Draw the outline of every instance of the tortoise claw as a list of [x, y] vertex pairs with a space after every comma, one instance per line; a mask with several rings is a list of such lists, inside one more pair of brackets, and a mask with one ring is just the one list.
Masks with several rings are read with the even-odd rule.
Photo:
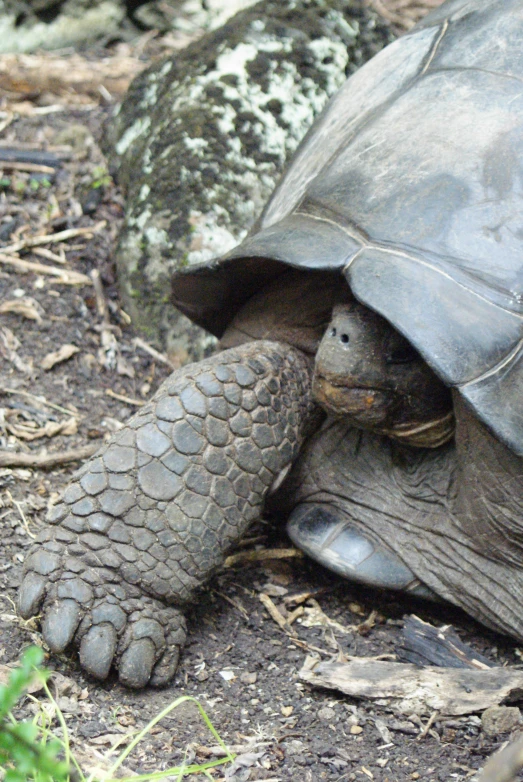
[[134, 689], [144, 688], [149, 682], [154, 665], [156, 656], [156, 650], [153, 641], [149, 638], [142, 638], [137, 640], [132, 641], [122, 655], [119, 665], [119, 676], [121, 684]]
[[58, 653], [62, 652], [69, 644], [72, 640], [81, 618], [81, 607], [74, 599], [67, 599], [59, 601], [52, 606], [45, 617], [42, 628], [44, 638], [49, 647], [53, 652]]
[[295, 543], [310, 556], [324, 566], [350, 580], [371, 586], [405, 592], [411, 595], [436, 600], [440, 600], [431, 589], [420, 581], [398, 556], [379, 541], [366, 536], [351, 520], [335, 507], [329, 508], [319, 504], [304, 504], [298, 506], [290, 516], [287, 527], [288, 534]]
[[28, 572], [24, 578], [20, 588], [18, 605], [20, 614], [24, 619], [28, 619], [37, 614], [44, 597], [46, 590], [46, 580], [44, 576], [34, 572]]
[[117, 647], [117, 633], [114, 627], [108, 623], [92, 626], [82, 639], [79, 654], [82, 667], [95, 678], [102, 680], [106, 679], [109, 673]]
[[177, 645], [169, 645], [161, 658], [155, 665], [149, 682], [151, 686], [158, 687], [166, 686], [172, 679], [177, 669], [181, 650], [181, 646]]

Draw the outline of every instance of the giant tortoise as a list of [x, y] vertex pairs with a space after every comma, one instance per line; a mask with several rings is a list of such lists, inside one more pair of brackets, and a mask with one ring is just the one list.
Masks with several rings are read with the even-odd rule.
[[174, 305], [221, 339], [221, 353], [175, 372], [148, 403], [74, 476], [27, 559], [19, 606], [24, 618], [42, 610], [44, 639], [56, 653], [75, 641], [85, 670], [103, 680], [114, 663], [122, 682], [133, 687], [164, 684], [173, 676], [185, 637], [184, 608], [269, 501], [288, 516], [291, 538], [313, 557], [353, 580], [448, 600], [488, 626], [523, 641], [523, 49], [523, 0], [449, 0], [408, 34], [380, 53], [345, 84], [309, 133], [254, 231], [237, 249], [217, 261], [181, 272], [173, 280]]

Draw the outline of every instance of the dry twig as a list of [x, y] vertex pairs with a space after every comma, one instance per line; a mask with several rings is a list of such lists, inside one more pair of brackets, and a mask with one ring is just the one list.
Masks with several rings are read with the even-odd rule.
[[165, 364], [174, 370], [178, 369], [180, 367], [175, 366], [166, 356], [155, 349], [142, 339], [137, 337], [133, 340], [134, 346], [142, 349], [154, 358], [161, 363]]
[[270, 560], [296, 558], [303, 558], [304, 554], [299, 549], [290, 548], [288, 549], [265, 549], [245, 551], [238, 552], [227, 557], [224, 563], [224, 567], [229, 568], [241, 563], [250, 562], [256, 562]]
[[297, 634], [289, 625], [285, 616], [280, 611], [268, 595], [264, 593], [260, 593], [259, 598], [271, 617], [286, 634], [294, 638]]
[[0, 169], [7, 170], [16, 170], [24, 172], [48, 174], [52, 175], [56, 173], [55, 169], [51, 167], [39, 164], [14, 161], [0, 161]]
[[147, 403], [144, 401], [128, 397], [122, 394], [117, 393], [111, 389], [106, 389], [105, 394], [108, 396], [131, 406], [143, 406]]
[[106, 225], [106, 221], [100, 221], [93, 226], [81, 228], [67, 229], [56, 233], [37, 236], [28, 237], [16, 243], [1, 248], [3, 254], [10, 255], [26, 249], [41, 245], [59, 243], [78, 236], [90, 236], [101, 231]]
[[78, 272], [46, 265], [35, 262], [31, 262], [23, 260], [15, 256], [6, 255], [0, 252], [0, 264], [10, 265], [19, 271], [25, 273], [30, 272], [57, 277], [59, 282], [63, 284], [76, 285], [91, 285], [91, 280], [88, 276]]
[[50, 454], [45, 451], [34, 453], [11, 453], [7, 451], [0, 451], [0, 467], [20, 467], [46, 469], [76, 461], [80, 461], [91, 457], [100, 447], [100, 443], [95, 443], [64, 451]]

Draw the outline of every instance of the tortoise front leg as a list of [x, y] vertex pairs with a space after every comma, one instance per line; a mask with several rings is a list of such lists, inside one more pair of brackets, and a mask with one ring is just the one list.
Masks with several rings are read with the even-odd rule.
[[304, 438], [319, 419], [311, 397], [311, 361], [301, 352], [285, 344], [258, 341], [229, 350], [173, 373], [153, 397], [73, 478], [28, 557], [19, 598], [20, 614], [29, 618], [43, 608], [42, 636], [54, 652], [63, 651], [73, 639], [80, 648], [80, 662], [87, 672], [100, 679], [106, 678], [113, 663], [118, 667], [120, 679], [126, 686], [163, 685], [173, 677], [186, 633], [182, 608], [222, 562], [226, 552], [262, 512], [265, 496], [281, 472], [296, 458]]

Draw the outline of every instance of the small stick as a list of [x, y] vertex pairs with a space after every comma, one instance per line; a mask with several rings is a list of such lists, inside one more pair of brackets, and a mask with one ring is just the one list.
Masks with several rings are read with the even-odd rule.
[[97, 233], [105, 227], [107, 221], [101, 221], [93, 226], [84, 228], [67, 229], [53, 234], [48, 234], [41, 236], [29, 237], [11, 245], [2, 248], [2, 253], [5, 254], [17, 253], [21, 250], [40, 245], [62, 242], [75, 237]]
[[439, 715], [439, 710], [433, 711], [423, 729], [417, 737], [417, 740], [421, 740], [425, 738], [436, 719]]
[[36, 247], [31, 251], [37, 255], [53, 261], [57, 263], [64, 264], [66, 263], [66, 258], [55, 253], [43, 247]]
[[238, 552], [225, 558], [224, 567], [228, 568], [240, 563], [293, 558], [304, 558], [304, 553], [292, 547], [287, 549], [270, 549], [254, 550]]
[[102, 319], [105, 325], [109, 324], [109, 314], [108, 307], [103, 288], [99, 271], [96, 268], [90, 271], [90, 275], [93, 285], [95, 293], [98, 314]]
[[9, 170], [17, 170], [25, 172], [30, 172], [46, 174], [56, 174], [56, 169], [52, 167], [34, 163], [10, 161], [0, 161], [0, 169]]
[[78, 412], [73, 409], [69, 409], [47, 401], [44, 397], [37, 396], [29, 392], [17, 389], [1, 388], [0, 386], [0, 394], [10, 394], [23, 396], [39, 403], [50, 408], [71, 416], [78, 416]]
[[113, 391], [112, 389], [106, 389], [106, 395], [119, 401], [123, 402], [127, 404], [141, 407], [147, 403], [145, 401], [134, 399], [118, 393]]
[[212, 590], [214, 594], [219, 596], [226, 601], [242, 614], [244, 618], [248, 621], [250, 618], [248, 613], [239, 601], [236, 601], [229, 597], [225, 594], [217, 590]]
[[268, 595], [264, 593], [260, 593], [259, 598], [271, 617], [285, 633], [292, 637], [296, 637], [296, 632], [289, 626], [286, 619]]
[[94, 443], [66, 451], [51, 454], [44, 452], [46, 451], [33, 454], [19, 453], [11, 453], [7, 451], [0, 451], [0, 467], [22, 467], [46, 469], [76, 461], [84, 460], [92, 456], [100, 447], [100, 443]]
[[287, 621], [288, 625], [291, 626], [295, 620], [303, 615], [305, 611], [303, 606], [299, 605], [295, 610], [288, 614]]
[[28, 536], [33, 539], [36, 537], [34, 533], [31, 532], [27, 519], [23, 511], [21, 503], [14, 499], [8, 489], [6, 492], [6, 494], [9, 500], [16, 508], [21, 518], [22, 524]]
[[155, 349], [142, 339], [137, 336], [133, 341], [134, 345], [142, 349], [154, 358], [161, 363], [165, 364], [174, 370], [178, 369], [166, 356]]
[[10, 265], [22, 272], [33, 272], [57, 277], [61, 283], [75, 285], [91, 285], [92, 281], [87, 275], [77, 272], [28, 261], [23, 260], [14, 256], [5, 255], [0, 252], [0, 264]]
[[285, 596], [282, 601], [286, 604], [295, 604], [299, 605], [307, 601], [312, 598], [314, 598], [326, 593], [329, 590], [325, 587], [321, 587], [295, 594]]

